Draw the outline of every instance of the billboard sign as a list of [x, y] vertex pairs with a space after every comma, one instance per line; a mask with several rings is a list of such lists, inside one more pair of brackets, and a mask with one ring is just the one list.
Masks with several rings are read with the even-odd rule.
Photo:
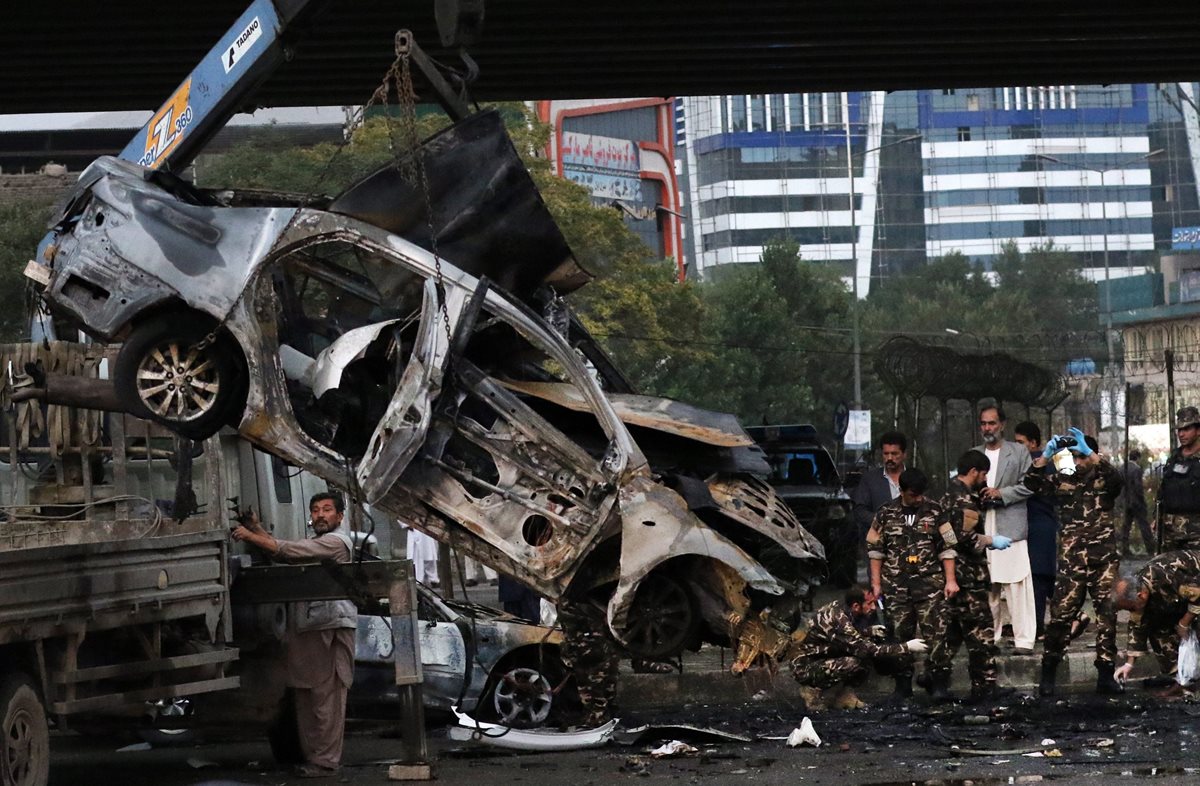
[[640, 156], [636, 143], [629, 140], [565, 131], [562, 135], [561, 160], [565, 177], [586, 187], [594, 197], [631, 201], [638, 201], [640, 197]]
[[1176, 227], [1172, 229], [1172, 250], [1200, 250], [1200, 227]]

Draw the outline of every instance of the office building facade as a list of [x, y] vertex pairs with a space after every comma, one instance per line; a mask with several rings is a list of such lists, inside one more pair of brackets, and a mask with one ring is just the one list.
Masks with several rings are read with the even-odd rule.
[[860, 294], [865, 295], [872, 282], [949, 253], [962, 253], [986, 269], [1009, 242], [1022, 250], [1049, 245], [1076, 254], [1098, 278], [1106, 260], [1116, 276], [1144, 271], [1170, 243], [1173, 229], [1200, 225], [1193, 157], [1200, 152], [1194, 84], [1053, 86], [953, 90], [699, 97], [678, 100], [681, 130], [677, 144], [689, 218], [688, 268], [701, 276], [713, 275], [721, 265], [756, 262], [767, 239], [785, 234], [799, 243], [803, 258], [857, 271]]

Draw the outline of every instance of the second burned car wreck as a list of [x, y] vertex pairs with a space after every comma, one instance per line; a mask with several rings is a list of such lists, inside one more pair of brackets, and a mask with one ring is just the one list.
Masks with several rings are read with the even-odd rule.
[[780, 652], [804, 596], [825, 574], [823, 550], [765, 482], [767, 463], [733, 417], [635, 393], [576, 320], [562, 318], [558, 330], [541, 314], [562, 313], [559, 298], [591, 278], [575, 262], [494, 113], [471, 116], [425, 142], [418, 158], [428, 178], [433, 221], [426, 221], [426, 198], [396, 166], [380, 170], [333, 200], [305, 201], [197, 189], [168, 175], [106, 157], [87, 169], [56, 224], [54, 241], [26, 270], [53, 311], [101, 340], [124, 342], [112, 376], [119, 405], [196, 438], [229, 424], [250, 441], [455, 548], [524, 582], [551, 600], [569, 597], [604, 603], [611, 632], [635, 655], [662, 659], [706, 641], [740, 645], [739, 669], [763, 652]]

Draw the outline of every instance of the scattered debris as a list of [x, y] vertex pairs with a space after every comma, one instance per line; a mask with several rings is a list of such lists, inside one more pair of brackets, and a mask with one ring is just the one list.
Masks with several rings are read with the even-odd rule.
[[663, 758], [672, 757], [689, 756], [699, 753], [698, 749], [679, 740], [671, 740], [650, 751], [649, 754], [654, 758]]
[[991, 719], [989, 715], [968, 715], [963, 718], [964, 725], [986, 725], [990, 723]]
[[152, 746], [147, 742], [139, 742], [141, 743], [130, 744], [116, 750], [117, 753], [137, 752], [148, 751], [152, 749]]
[[215, 768], [219, 766], [217, 762], [211, 760], [194, 757], [187, 757], [186, 762], [190, 767], [194, 769]]
[[449, 739], [460, 742], [478, 742], [498, 747], [518, 750], [555, 751], [576, 750], [603, 746], [609, 742], [617, 725], [617, 720], [612, 720], [600, 727], [570, 732], [560, 732], [544, 730], [522, 730], [491, 723], [478, 722], [466, 714], [452, 709], [460, 725], [449, 728]]
[[694, 743], [721, 742], [751, 743], [755, 740], [750, 736], [724, 731], [709, 727], [703, 727], [684, 724], [674, 725], [654, 725], [648, 724], [627, 729], [619, 729], [614, 732], [613, 738], [618, 744], [629, 745], [649, 739], [659, 740], [666, 739], [679, 739]]
[[1090, 740], [1087, 744], [1096, 748], [1101, 748], [1112, 747], [1114, 744], [1114, 740], [1110, 738], [1097, 738], [1099, 739]]
[[810, 745], [814, 747], [819, 747], [822, 743], [821, 739], [815, 730], [810, 718], [806, 716], [802, 721], [800, 727], [794, 729], [787, 739], [786, 743], [788, 747], [798, 747], [804, 745]]

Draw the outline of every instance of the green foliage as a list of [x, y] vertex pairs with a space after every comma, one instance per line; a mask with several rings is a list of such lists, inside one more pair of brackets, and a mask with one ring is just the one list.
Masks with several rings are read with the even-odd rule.
[[8, 293], [8, 306], [0, 316], [0, 341], [7, 342], [19, 341], [28, 335], [28, 315], [21, 293], [27, 291], [23, 271], [27, 262], [34, 257], [38, 244], [46, 233], [46, 227], [52, 205], [49, 200], [23, 200], [0, 205], [0, 292]]
[[700, 283], [676, 282], [670, 263], [649, 264], [635, 260], [624, 262], [576, 295], [574, 301], [586, 323], [606, 345], [616, 360], [643, 392], [678, 398], [700, 406], [735, 413], [746, 422], [826, 422], [837, 402], [847, 399], [845, 368], [849, 350], [848, 322], [850, 295], [833, 269], [801, 261], [795, 242], [782, 240], [768, 244], [759, 265], [730, 266], [718, 280]]
[[705, 383], [703, 372], [712, 361], [713, 349], [697, 339], [703, 337], [708, 324], [707, 308], [695, 283], [678, 281], [676, 267], [672, 261], [647, 262], [641, 259], [627, 258], [617, 261], [608, 274], [600, 277], [572, 297], [572, 304], [584, 324], [605, 346], [619, 366], [640, 391], [694, 401], [693, 392]]
[[759, 265], [739, 266], [704, 288], [705, 300], [713, 316], [709, 328], [711, 339], [719, 347], [701, 387], [694, 394], [709, 407], [733, 412], [749, 423], [826, 422], [837, 403], [850, 395], [844, 384], [847, 375], [833, 370], [846, 367], [849, 349], [848, 319], [851, 297], [835, 271], [828, 267], [801, 261], [796, 242], [784, 239], [767, 243]]

